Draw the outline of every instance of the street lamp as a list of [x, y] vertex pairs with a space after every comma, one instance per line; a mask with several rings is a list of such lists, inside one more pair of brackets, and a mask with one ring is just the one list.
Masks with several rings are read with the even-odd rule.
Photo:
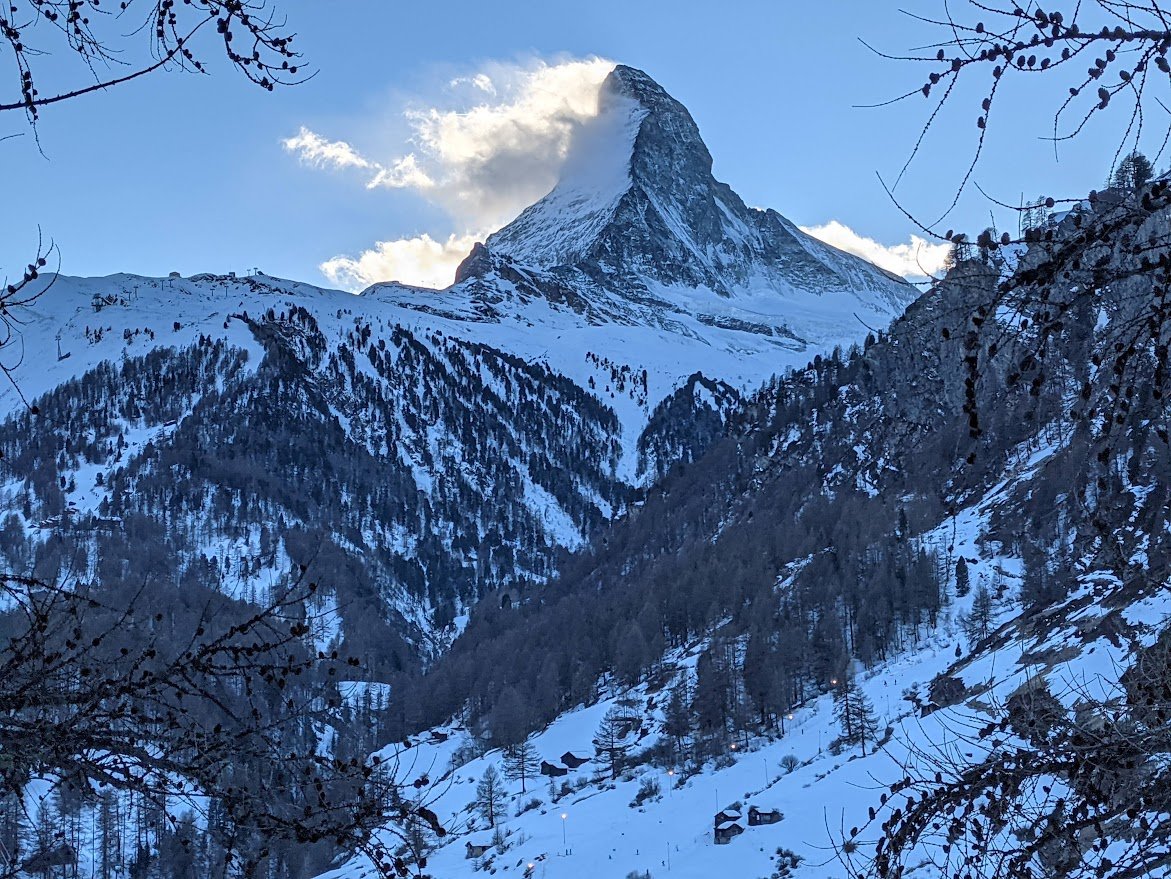
[[563, 849], [566, 855], [568, 854], [566, 831], [566, 821], [568, 816], [566, 812], [562, 812], [560, 816], [562, 820], [563, 838]]
[[673, 777], [675, 773], [673, 769], [669, 769], [667, 772], [668, 778], [668, 787], [669, 797], [673, 797]]

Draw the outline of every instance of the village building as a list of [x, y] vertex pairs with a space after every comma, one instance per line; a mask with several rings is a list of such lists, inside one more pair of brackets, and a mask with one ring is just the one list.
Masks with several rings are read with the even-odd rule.
[[542, 759], [540, 767], [540, 774], [551, 777], [559, 777], [567, 775], [569, 770], [564, 766], [560, 766], [548, 762]]
[[589, 758], [575, 756], [571, 751], [567, 751], [560, 757], [561, 763], [571, 769], [576, 769], [585, 763], [589, 762]]
[[715, 814], [714, 823], [717, 826], [729, 822], [740, 822], [742, 818], [741, 812], [736, 809], [725, 809]]
[[778, 810], [759, 809], [753, 805], [748, 811], [748, 822], [749, 826], [756, 826], [773, 824], [779, 822], [783, 816]]
[[469, 841], [466, 844], [466, 859], [472, 859], [481, 857], [492, 848], [490, 844], [484, 845], [479, 845]]
[[740, 824], [735, 821], [725, 821], [716, 825], [714, 832], [714, 840], [715, 844], [720, 845], [729, 843], [732, 839], [744, 832], [744, 828]]

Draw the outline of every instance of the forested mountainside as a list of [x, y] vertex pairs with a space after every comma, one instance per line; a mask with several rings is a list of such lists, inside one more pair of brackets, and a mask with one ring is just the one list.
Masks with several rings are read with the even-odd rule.
[[[13, 564], [51, 582], [67, 576], [103, 582], [163, 580], [180, 587], [207, 582], [249, 599], [302, 563], [333, 588], [333, 601], [346, 608], [339, 637], [374, 669], [403, 668], [413, 657], [399, 642], [450, 626], [456, 612], [496, 585], [549, 575], [552, 552], [592, 528], [625, 500], [626, 489], [615, 481], [618, 424], [613, 412], [569, 381], [484, 346], [394, 329], [374, 343], [369, 324], [357, 321], [345, 340], [330, 352], [314, 318], [302, 308], [245, 320], [264, 353], [251, 365], [244, 352], [205, 337], [189, 348], [156, 350], [115, 367], [107, 363], [38, 399], [39, 415], [19, 415], [0, 428], [0, 447], [15, 470], [31, 475], [14, 489], [3, 548]], [[403, 619], [403, 610], [430, 607], [432, 618]], [[440, 474], [422, 490], [420, 474]]]
[[[729, 412], [771, 375], [862, 339], [866, 323], [886, 323], [914, 294], [913, 288], [860, 260], [813, 241], [774, 214], [750, 210], [711, 174], [710, 156], [689, 113], [643, 73], [618, 67], [603, 90], [607, 109], [582, 137], [562, 181], [546, 200], [570, 199], [592, 218], [583, 230], [578, 214], [537, 206], [468, 257], [457, 284], [441, 292], [381, 284], [357, 296], [264, 276], [57, 278], [30, 307], [13, 387], [2, 392], [10, 419], [0, 426], [0, 447], [10, 464], [0, 499], [5, 518], [0, 550], [13, 569], [51, 580], [110, 581], [149, 577], [176, 585], [199, 581], [247, 599], [268, 594], [306, 564], [323, 587], [316, 601], [337, 618], [323, 639], [339, 641], [382, 677], [440, 654], [481, 598], [542, 583], [556, 571], [558, 555], [579, 546], [678, 461], [693, 461], [724, 432]], [[537, 219], [557, 241], [626, 241], [621, 253], [534, 248]], [[703, 277], [670, 274], [690, 253], [710, 255]], [[503, 243], [523, 239], [533, 246], [522, 252]]]
[[[823, 691], [856, 659], [867, 666], [888, 660], [932, 631], [954, 587], [957, 553], [922, 541], [999, 483], [1020, 457], [1045, 451], [1043, 465], [1013, 480], [989, 516], [980, 544], [1023, 561], [1019, 594], [998, 583], [996, 598], [1035, 612], [1061, 602], [1073, 588], [1079, 571], [1138, 553], [1146, 560], [1163, 559], [1168, 466], [1160, 399], [1137, 383], [1130, 386], [1128, 432], [1108, 443], [1099, 438], [1101, 417], [1084, 415], [1110, 397], [1114, 373], [1098, 366], [1151, 303], [1140, 281], [1106, 290], [1097, 309], [1080, 303], [1064, 312], [1060, 328], [1047, 335], [1041, 382], [1029, 330], [1006, 323], [974, 352], [967, 343], [971, 317], [987, 311], [1003, 271], [1003, 258], [985, 256], [962, 262], [889, 329], [857, 351], [826, 358], [771, 384], [744, 404], [732, 430], [692, 466], [677, 466], [628, 515], [606, 527], [588, 547], [567, 561], [556, 583], [514, 611], [480, 608], [446, 657], [395, 709], [417, 712], [399, 720], [404, 732], [461, 716], [503, 745], [596, 695], [599, 679], [635, 683], [657, 667], [664, 652], [710, 637], [691, 699], [704, 740], [767, 723]], [[974, 386], [978, 422], [973, 422], [966, 391], [971, 355], [983, 363]], [[1089, 206], [1061, 226], [1064, 235], [1095, 216]], [[1152, 360], [1135, 369], [1156, 368], [1154, 347], [1133, 356]], [[1055, 309], [1059, 293], [1050, 290], [1044, 300]]]
[[[600, 862], [624, 874], [824, 875], [826, 858], [842, 858], [833, 869], [894, 870], [924, 863], [944, 875], [1014, 861], [1048, 870], [1108, 870], [1117, 859], [1154, 865], [1167, 846], [1165, 739], [1171, 456], [1163, 391], [1168, 341], [1155, 321], [1163, 296], [1135, 267], [1156, 258], [1132, 243], [1168, 223], [1167, 207], [1152, 212], [1136, 193], [1112, 191], [1046, 221], [1025, 253], [976, 248], [885, 332], [843, 356], [824, 357], [746, 400], [723, 437], [694, 464], [677, 466], [638, 503], [564, 564], [556, 580], [512, 609], [481, 605], [451, 649], [422, 679], [398, 681], [384, 716], [389, 734], [406, 739], [384, 750], [448, 768], [439, 811], [460, 832], [453, 844], [422, 845], [439, 876], [536, 864], [555, 875]], [[1147, 212], [1135, 237], [1102, 245], [1099, 231], [1138, 209]], [[778, 817], [774, 828], [742, 821], [749, 805]], [[458, 786], [478, 780], [475, 799]]]
[[[598, 679], [610, 673], [631, 684], [657, 664], [665, 649], [679, 648], [717, 627], [726, 639], [749, 636], [749, 669], [721, 669], [707, 720], [714, 730], [732, 715], [731, 690], [754, 693], [755, 706], [737, 715], [746, 723], [782, 714], [843, 672], [849, 656], [868, 662], [889, 658], [932, 625], [942, 605], [948, 562], [913, 539], [934, 528], [971, 492], [995, 479], [1010, 451], [1034, 434], [1037, 425], [1010, 412], [1033, 403], [1026, 390], [1007, 395], [995, 380], [984, 385], [1003, 417], [991, 417], [976, 465], [966, 465], [968, 421], [962, 409], [962, 342], [941, 337], [946, 325], [961, 325], [969, 303], [989, 293], [997, 275], [971, 264], [916, 304], [886, 334], [845, 355], [817, 359], [810, 366], [772, 384], [745, 403], [729, 436], [721, 439], [694, 465], [675, 467], [629, 515], [607, 527], [590, 546], [567, 561], [556, 583], [513, 612], [481, 607], [443, 661], [421, 683], [416, 697], [397, 704], [426, 706], [414, 722], [432, 725], [460, 713], [469, 692], [471, 721], [482, 721], [502, 743], [550, 720], [560, 711], [594, 696]], [[505, 731], [494, 714], [497, 704], [509, 706], [503, 716], [524, 718]], [[737, 684], [739, 674], [766, 676]]]

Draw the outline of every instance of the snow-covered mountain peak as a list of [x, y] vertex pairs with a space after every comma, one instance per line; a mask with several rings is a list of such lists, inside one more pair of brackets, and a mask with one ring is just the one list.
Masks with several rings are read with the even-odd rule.
[[488, 250], [529, 266], [547, 269], [597, 259], [596, 246], [606, 238], [618, 216], [621, 201], [634, 189], [665, 206], [679, 199], [671, 191], [680, 180], [700, 192], [711, 178], [712, 158], [689, 111], [643, 71], [619, 64], [605, 80], [600, 91], [598, 117], [577, 130], [558, 184], [545, 198], [525, 210], [518, 219], [487, 239]]
[[[914, 297], [914, 290], [897, 278], [861, 260], [813, 240], [776, 212], [750, 209], [735, 192], [712, 176], [712, 158], [689, 111], [643, 71], [618, 65], [602, 85], [598, 116], [577, 132], [559, 182], [550, 193], [488, 239], [459, 270], [458, 282], [523, 267], [589, 281], [593, 286], [628, 299], [666, 305], [670, 311], [695, 306], [693, 291], [704, 291], [718, 300], [754, 298], [765, 292], [779, 305], [779, 300], [805, 294], [846, 294], [865, 309], [892, 318]], [[796, 329], [774, 318], [768, 324]]]
[[631, 187], [632, 156], [641, 126], [650, 111], [636, 97], [612, 86], [616, 74], [611, 74], [601, 90], [598, 115], [575, 132], [558, 184], [548, 195], [527, 209], [511, 224], [489, 237], [487, 243], [492, 251], [529, 266], [544, 268], [574, 264], [588, 256], [591, 244], [612, 220], [619, 201]]

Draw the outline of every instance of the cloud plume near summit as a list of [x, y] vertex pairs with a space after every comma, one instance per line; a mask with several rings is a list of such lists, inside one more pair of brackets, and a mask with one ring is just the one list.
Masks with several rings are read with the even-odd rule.
[[471, 75], [452, 79], [445, 89], [448, 106], [411, 107], [404, 114], [412, 132], [413, 150], [387, 159], [373, 158], [346, 141], [331, 139], [306, 127], [282, 142], [285, 149], [310, 166], [362, 175], [367, 188], [410, 190], [441, 209], [452, 219], [453, 233], [442, 241], [427, 235], [379, 242], [361, 254], [336, 256], [320, 266], [332, 283], [354, 290], [386, 279], [433, 287], [450, 285], [456, 267], [474, 243], [505, 224], [555, 186], [575, 129], [597, 115], [600, 86], [615, 65], [611, 61], [593, 58], [555, 63], [490, 64]]

